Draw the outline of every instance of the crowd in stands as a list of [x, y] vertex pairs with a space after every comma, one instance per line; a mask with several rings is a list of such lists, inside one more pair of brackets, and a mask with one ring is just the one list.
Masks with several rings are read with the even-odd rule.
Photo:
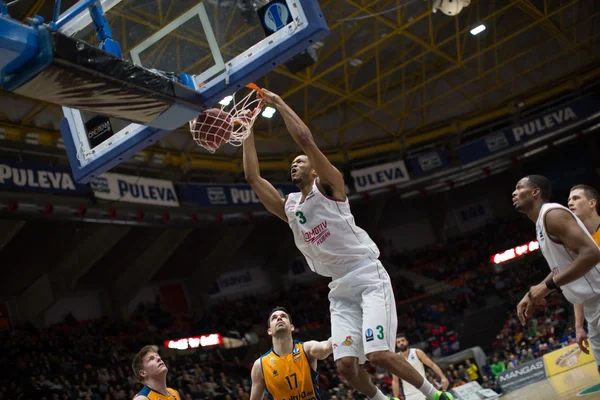
[[[302, 284], [257, 296], [219, 302], [194, 323], [189, 319], [173, 315], [158, 301], [153, 304], [140, 306], [127, 321], [111, 321], [107, 319], [84, 323], [67, 318], [64, 323], [39, 331], [32, 327], [0, 333], [0, 399], [75, 399], [112, 400], [131, 399], [141, 387], [131, 372], [131, 359], [143, 344], [161, 344], [166, 336], [177, 337], [187, 334], [233, 331], [243, 334], [251, 331], [264, 335], [262, 344], [240, 358], [229, 358], [218, 351], [197, 353], [175, 358], [166, 357], [169, 366], [168, 385], [178, 390], [183, 399], [249, 400], [249, 367], [254, 358], [266, 350], [268, 339], [264, 337], [268, 313], [276, 304], [288, 308], [299, 335], [325, 330], [328, 335], [329, 311], [327, 280], [318, 279], [311, 284]], [[490, 254], [529, 241], [532, 235], [530, 227], [522, 228], [520, 222], [499, 221], [470, 237], [452, 240], [447, 245], [409, 254], [392, 253], [390, 257], [396, 266], [411, 266], [414, 271], [455, 285], [458, 289], [432, 297], [424, 297], [424, 290], [399, 277], [390, 268], [398, 304], [398, 328], [413, 343], [425, 340], [441, 324], [448, 325], [469, 310], [484, 306], [487, 297], [494, 294], [508, 302], [506, 322], [492, 345], [490, 365], [477, 367], [471, 359], [450, 366], [445, 371], [452, 388], [473, 380], [485, 387], [497, 390], [494, 377], [502, 371], [531, 360], [561, 346], [558, 340], [570, 333], [567, 321], [572, 310], [562, 296], [552, 296], [552, 302], [523, 328], [519, 323], [514, 312], [517, 303], [531, 284], [541, 281], [547, 274], [547, 267], [539, 256], [531, 256], [526, 267], [509, 268], [499, 271], [489, 265]], [[320, 364], [322, 396], [325, 400], [362, 399], [341, 379], [331, 358]], [[382, 371], [370, 368], [373, 379], [384, 393], [391, 395], [391, 377]], [[436, 384], [437, 378], [428, 370], [428, 378]]]

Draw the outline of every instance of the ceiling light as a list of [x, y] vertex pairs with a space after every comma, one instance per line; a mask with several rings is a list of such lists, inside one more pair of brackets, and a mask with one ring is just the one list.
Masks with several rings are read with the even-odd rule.
[[348, 61], [351, 66], [356, 67], [364, 63], [363, 62], [363, 61], [359, 59], [355, 58], [350, 58]]
[[233, 100], [233, 96], [229, 95], [231, 96], [227, 96], [218, 103], [224, 106], [228, 106], [231, 102]]
[[272, 118], [276, 111], [276, 109], [272, 107], [267, 106], [263, 111], [261, 115], [266, 118]]
[[478, 26], [472, 29], [471, 29], [470, 33], [473, 35], [476, 35], [482, 32], [486, 29], [486, 26], [482, 24]]

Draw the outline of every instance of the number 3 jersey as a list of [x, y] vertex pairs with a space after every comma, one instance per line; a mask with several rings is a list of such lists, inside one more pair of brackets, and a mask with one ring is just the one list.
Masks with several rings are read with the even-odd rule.
[[365, 231], [356, 225], [347, 198], [343, 201], [330, 198], [316, 179], [306, 199], [301, 204], [302, 192], [290, 193], [286, 199], [284, 207], [289, 225], [293, 232], [296, 245], [305, 257], [310, 268], [320, 275], [333, 278], [339, 278], [367, 263], [371, 263], [379, 258], [379, 251], [376, 245]]
[[284, 356], [279, 356], [271, 349], [261, 357], [261, 365], [266, 388], [266, 396], [268, 400], [320, 400], [320, 396], [318, 390], [318, 373], [313, 370], [303, 348], [303, 343], [295, 340], [292, 353]]

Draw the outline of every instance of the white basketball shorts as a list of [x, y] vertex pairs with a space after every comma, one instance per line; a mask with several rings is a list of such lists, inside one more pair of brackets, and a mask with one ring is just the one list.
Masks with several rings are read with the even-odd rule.
[[329, 284], [330, 291], [329, 295], [331, 318], [331, 325], [334, 360], [344, 357], [357, 357], [362, 365], [366, 360], [369, 353], [377, 351], [395, 351], [395, 341], [397, 325], [397, 318], [395, 300], [389, 275], [379, 260], [374, 261], [363, 266], [341, 278], [336, 279]]

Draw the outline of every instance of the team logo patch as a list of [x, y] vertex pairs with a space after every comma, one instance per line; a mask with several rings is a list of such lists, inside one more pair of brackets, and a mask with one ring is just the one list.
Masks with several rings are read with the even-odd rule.
[[293, 350], [292, 354], [294, 355], [294, 356], [299, 354], [300, 352], [299, 348], [295, 347]]
[[347, 336], [345, 340], [341, 343], [346, 346], [350, 346], [354, 343], [353, 342], [352, 336]]
[[374, 340], [374, 333], [372, 329], [368, 328], [365, 332], [366, 343]]
[[270, 361], [270, 365], [274, 365], [275, 363], [275, 361], [273, 357], [271, 357], [269, 363]]

